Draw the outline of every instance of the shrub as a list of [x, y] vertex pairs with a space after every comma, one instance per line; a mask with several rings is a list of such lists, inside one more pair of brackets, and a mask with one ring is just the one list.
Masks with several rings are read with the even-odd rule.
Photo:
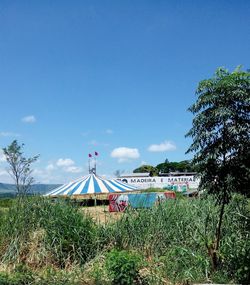
[[108, 253], [106, 259], [106, 267], [111, 276], [112, 280], [112, 284], [117, 285], [129, 285], [138, 283], [140, 278], [139, 277], [139, 270], [141, 266], [141, 261], [142, 261], [141, 257], [137, 254], [132, 252], [130, 252], [123, 250], [119, 251], [119, 250], [114, 249]]

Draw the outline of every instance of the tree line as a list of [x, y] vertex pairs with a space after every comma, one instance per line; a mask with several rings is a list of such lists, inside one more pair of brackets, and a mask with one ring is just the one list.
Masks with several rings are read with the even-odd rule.
[[197, 167], [193, 164], [191, 160], [185, 160], [178, 162], [170, 162], [167, 158], [164, 162], [159, 164], [155, 166], [149, 165], [143, 165], [133, 170], [133, 173], [150, 173], [150, 176], [157, 176], [162, 173], [179, 172], [195, 172], [197, 171]]

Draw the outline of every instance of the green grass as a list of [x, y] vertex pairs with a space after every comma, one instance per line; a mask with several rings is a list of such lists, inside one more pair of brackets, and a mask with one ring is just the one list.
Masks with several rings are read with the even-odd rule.
[[151, 193], [154, 192], [152, 193], [159, 192], [164, 192], [168, 191], [168, 190], [160, 188], [146, 188], [148, 189], [138, 190], [135, 192], [140, 193]]
[[0, 208], [9, 208], [13, 203], [14, 199], [12, 198], [3, 198], [1, 199], [0, 200]]
[[[0, 281], [5, 280], [3, 284], [14, 284], [15, 279], [28, 278], [32, 279], [33, 284], [115, 284], [114, 278], [120, 278], [119, 271], [129, 283], [132, 277], [142, 284], [164, 284], [168, 282], [177, 283], [219, 281], [226, 283], [233, 282], [244, 284], [249, 280], [250, 249], [249, 236], [249, 201], [240, 196], [235, 196], [230, 204], [226, 206], [225, 217], [222, 230], [223, 236], [219, 253], [221, 265], [216, 272], [212, 271], [211, 265], [206, 246], [213, 241], [218, 215], [218, 210], [212, 197], [206, 197], [202, 199], [170, 199], [154, 208], [136, 210], [130, 209], [122, 215], [121, 219], [116, 222], [104, 224], [97, 223], [68, 201], [58, 200], [54, 202], [46, 198], [38, 197], [32, 197], [22, 200], [5, 201], [9, 206], [9, 211], [0, 210], [0, 268], [10, 268], [0, 274]], [[126, 267], [119, 266], [118, 262], [125, 262], [129, 269], [134, 260], [134, 253], [139, 257], [140, 263], [137, 270], [127, 274]], [[112, 273], [112, 268], [116, 268], [117, 276]], [[113, 263], [110, 268], [110, 257]], [[126, 262], [122, 259], [126, 256]], [[86, 279], [90, 283], [84, 283]]]

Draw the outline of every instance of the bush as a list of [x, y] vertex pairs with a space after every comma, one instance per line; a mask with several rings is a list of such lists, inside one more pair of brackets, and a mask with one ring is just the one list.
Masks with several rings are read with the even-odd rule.
[[121, 251], [114, 249], [106, 255], [106, 267], [111, 276], [112, 280], [112, 284], [117, 285], [125, 285], [138, 284], [140, 278], [139, 275], [139, 270], [141, 266], [141, 261], [142, 261], [141, 257], [137, 254], [123, 250]]

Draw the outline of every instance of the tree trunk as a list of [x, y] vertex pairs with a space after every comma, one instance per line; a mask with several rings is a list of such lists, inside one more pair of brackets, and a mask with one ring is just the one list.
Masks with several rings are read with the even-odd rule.
[[[216, 228], [215, 239], [212, 245], [208, 246], [208, 252], [211, 259], [212, 267], [212, 269], [213, 271], [217, 270], [219, 263], [219, 258], [218, 253], [220, 246], [221, 235], [221, 231], [224, 213], [225, 209], [226, 199], [226, 192], [224, 188], [223, 198], [222, 203], [220, 208], [218, 224]], [[225, 186], [224, 187], [225, 189]]]

